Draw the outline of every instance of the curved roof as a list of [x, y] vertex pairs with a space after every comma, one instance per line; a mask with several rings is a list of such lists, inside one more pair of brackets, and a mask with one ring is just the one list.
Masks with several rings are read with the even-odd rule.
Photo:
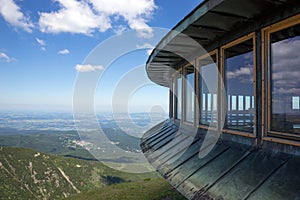
[[[205, 0], [180, 22], [163, 38], [152, 52], [147, 61], [146, 66], [147, 73], [150, 80], [160, 85], [168, 87], [171, 69], [176, 69], [184, 64], [189, 60], [199, 56], [198, 47], [182, 38], [182, 34], [184, 34], [195, 41], [203, 47], [206, 51], [210, 51], [229, 41], [253, 31], [255, 28], [264, 26], [271, 22], [275, 22], [285, 16], [291, 15], [299, 10], [299, 4], [298, 0], [213, 0]], [[277, 17], [273, 14], [277, 11], [283, 10], [282, 7], [289, 8], [284, 10], [285, 14], [278, 14]]]
[[199, 158], [200, 148], [205, 140], [206, 132], [201, 132], [194, 138], [191, 134], [187, 134], [186, 127], [176, 125], [172, 122], [167, 120], [158, 125], [145, 133], [141, 141], [141, 146], [144, 153], [149, 162], [153, 165], [162, 176], [170, 182], [172, 186], [189, 199], [249, 199], [253, 200], [260, 199], [268, 200], [293, 199], [299, 199], [300, 193], [300, 181], [299, 177], [300, 171], [300, 156], [284, 154], [263, 149], [254, 148], [249, 145], [236, 143], [220, 139], [211, 151], [203, 158]]

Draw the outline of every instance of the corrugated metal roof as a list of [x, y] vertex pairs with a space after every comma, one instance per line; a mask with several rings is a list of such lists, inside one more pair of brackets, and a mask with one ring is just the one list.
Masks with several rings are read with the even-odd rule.
[[149, 161], [163, 177], [167, 179], [174, 187], [189, 199], [262, 199], [266, 200], [287, 199], [300, 199], [300, 180], [298, 176], [300, 173], [300, 157], [280, 153], [276, 153], [263, 149], [254, 148], [250, 146], [227, 141], [219, 141], [208, 155], [203, 158], [199, 158], [199, 150], [205, 137], [206, 132], [199, 132], [195, 137], [187, 133], [190, 128], [179, 127], [168, 120], [163, 123], [158, 125], [147, 132], [142, 139], [141, 146], [145, 155]]

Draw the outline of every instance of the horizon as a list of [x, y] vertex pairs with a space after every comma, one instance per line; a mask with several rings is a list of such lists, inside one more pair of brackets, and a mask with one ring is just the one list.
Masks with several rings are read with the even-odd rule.
[[[67, 1], [63, 0], [53, 1], [49, 0], [42, 3], [38, 3], [31, 1], [1, 0], [0, 11], [0, 24], [2, 35], [0, 39], [0, 78], [1, 82], [0, 89], [1, 96], [0, 101], [0, 110], [27, 111], [73, 111], [73, 95], [77, 77], [82, 74], [103, 72], [103, 78], [98, 84], [94, 94], [94, 107], [96, 111], [110, 112], [111, 108], [112, 96], [117, 85], [126, 73], [138, 66], [144, 66], [151, 50], [164, 35], [157, 36], [151, 43], [139, 43], [134, 51], [131, 51], [125, 55], [121, 55], [110, 63], [105, 71], [101, 60], [96, 63], [87, 61], [92, 52], [100, 45], [113, 38], [131, 31], [135, 34], [137, 38], [146, 39], [150, 37], [156, 27], [171, 29], [201, 2], [195, 0], [190, 1], [183, 6], [172, 1], [130, 1], [136, 4], [136, 9], [132, 8], [116, 1], [100, 2], [105, 5], [102, 9], [97, 2], [92, 1], [88, 4], [82, 1]], [[150, 112], [153, 106], [160, 106], [167, 114], [168, 110], [168, 89], [152, 84], [139, 88], [131, 94], [126, 106], [134, 112]], [[109, 11], [110, 7], [114, 7], [114, 11]], [[105, 52], [114, 52], [114, 48]], [[57, 16], [61, 16], [64, 20], [60, 20]], [[156, 98], [152, 98], [152, 94], [156, 94]], [[75, 17], [74, 12], [80, 13]], [[16, 17], [10, 13], [17, 13]], [[90, 24], [84, 22], [89, 19]], [[105, 20], [95, 20], [96, 18]]]

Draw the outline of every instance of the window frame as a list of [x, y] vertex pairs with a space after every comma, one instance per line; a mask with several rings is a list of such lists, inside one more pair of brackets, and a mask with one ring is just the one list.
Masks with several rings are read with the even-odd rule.
[[[175, 88], [174, 79], [173, 75], [172, 75], [169, 80], [169, 117], [170, 119], [174, 119], [174, 96]], [[174, 83], [174, 88], [173, 86]]]
[[291, 27], [295, 25], [300, 24], [300, 14], [291, 17], [271, 25], [266, 27], [261, 30], [262, 34], [262, 78], [263, 76], [262, 85], [263, 96], [262, 99], [263, 103], [262, 110], [262, 126], [263, 134], [262, 132], [263, 140], [270, 141], [274, 141], [287, 144], [300, 145], [299, 140], [300, 142], [300, 135], [292, 133], [277, 131], [271, 131], [271, 117], [272, 119], [271, 107], [272, 99], [271, 94], [272, 90], [271, 86], [272, 80], [271, 73], [270, 58], [271, 60], [270, 51], [270, 37], [272, 33]]
[[[255, 32], [252, 32], [235, 40], [224, 45], [220, 47], [221, 61], [221, 72], [222, 80], [224, 81], [224, 85], [226, 88], [225, 75], [225, 50], [236, 45], [237, 45], [250, 39], [252, 39], [253, 43], [253, 81], [254, 87], [253, 85], [254, 97], [254, 101], [256, 98], [257, 93], [256, 88], [256, 73], [257, 69], [256, 56], [257, 58], [256, 51], [256, 40], [255, 36], [256, 36]], [[225, 133], [243, 136], [251, 138], [257, 138], [256, 128], [257, 124], [257, 111], [256, 113], [257, 102], [254, 102], [255, 110], [253, 121], [253, 131], [252, 133], [240, 130], [235, 130], [226, 128], [225, 125], [226, 123], [226, 115], [222, 117], [225, 117], [225, 119], [221, 120], [224, 121], [224, 126], [222, 130], [223, 133]], [[228, 107], [227, 103], [225, 104], [227, 101], [227, 94], [221, 96], [222, 108], [222, 113], [227, 113], [227, 109]]]
[[[196, 73], [197, 71], [195, 67], [195, 63], [196, 62], [192, 61], [182, 67], [182, 103], [182, 121], [187, 124], [189, 125], [193, 125], [193, 127], [195, 123], [195, 119], [196, 115], [195, 116], [196, 110], [195, 112], [196, 104], [196, 91], [195, 91], [197, 88], [195, 84], [196, 84]], [[187, 77], [187, 68], [189, 67], [193, 67], [194, 72], [194, 103], [193, 107], [194, 107], [193, 117], [194, 117], [193, 121], [188, 121], [186, 118], [187, 111], [186, 106], [187, 108], [186, 101], [186, 97], [187, 93], [186, 89]]]
[[[218, 109], [220, 109], [218, 106], [220, 105], [218, 102], [220, 94], [219, 81], [219, 77], [218, 75], [219, 71], [218, 67], [219, 63], [219, 54], [218, 49], [216, 49], [212, 51], [197, 58], [196, 58], [195, 62], [196, 75], [195, 73], [196, 84], [195, 82], [196, 93], [198, 105], [196, 107], [197, 112], [195, 114], [195, 118], [197, 118], [197, 127], [199, 128], [217, 131], [218, 129], [219, 131], [219, 114]], [[200, 107], [202, 104], [202, 92], [200, 92], [199, 83], [200, 85], [200, 68], [201, 68], [199, 64], [200, 61], [212, 55], [215, 55], [216, 57], [216, 64], [215, 62], [217, 72], [216, 76], [217, 84], [216, 82], [217, 91], [217, 112], [216, 119], [217, 121], [216, 126], [211, 126], [203, 124], [200, 124], [200, 116], [202, 111], [201, 111]]]
[[[173, 103], [173, 113], [174, 113], [173, 117], [174, 121], [181, 122], [183, 121], [183, 114], [182, 110], [183, 102], [183, 68], [181, 67], [173, 74], [173, 78], [172, 79], [174, 84]], [[178, 117], [178, 84], [178, 77], [179, 73], [181, 76], [181, 87], [182, 85], [181, 94], [181, 115], [179, 119]]]

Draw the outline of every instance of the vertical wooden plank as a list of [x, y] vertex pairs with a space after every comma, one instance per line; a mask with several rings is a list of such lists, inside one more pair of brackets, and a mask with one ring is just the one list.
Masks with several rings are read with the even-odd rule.
[[[262, 145], [263, 139], [262, 141], [263, 135], [263, 126], [262, 128], [263, 121], [263, 117], [261, 117], [265, 114], [262, 112], [263, 104], [263, 97], [262, 82], [263, 78], [262, 73], [262, 36], [261, 31], [256, 31], [255, 38], [255, 46], [254, 51], [255, 55], [254, 76], [255, 85], [254, 102], [255, 106], [254, 127], [254, 132], [257, 138], [257, 145], [261, 147]], [[252, 97], [251, 100], [252, 102]]]
[[181, 121], [186, 121], [186, 81], [187, 83], [186, 74], [187, 68], [188, 67], [184, 66], [182, 68], [182, 90], [181, 103], [182, 101], [181, 108]]
[[211, 102], [211, 112], [210, 116], [211, 120], [211, 124], [213, 121], [213, 105], [214, 105], [213, 101], [214, 97], [213, 99], [213, 93], [211, 93], [211, 100], [210, 98]]
[[172, 76], [169, 81], [169, 117], [170, 119], [173, 118], [173, 81]]
[[228, 108], [227, 117], [227, 123], [228, 125], [232, 125], [232, 96], [230, 95], [228, 95], [228, 101], [227, 110]]
[[205, 95], [204, 93], [205, 97], [204, 95], [205, 101], [205, 122], [207, 122], [208, 118], [208, 93]]
[[239, 97], [237, 94], [236, 99], [236, 116], [235, 114], [236, 118], [236, 126], [239, 126], [240, 124], [239, 108]]
[[199, 112], [200, 114], [199, 107], [199, 102], [200, 104], [199, 97], [199, 71], [197, 65], [197, 60], [194, 60], [193, 64], [194, 66], [195, 75], [194, 84], [194, 88], [195, 96], [194, 103], [195, 101], [194, 106], [194, 124], [196, 127], [199, 123]]
[[178, 117], [177, 118], [178, 114], [177, 109], [178, 99], [178, 95], [177, 97], [178, 92], [177, 77], [177, 72], [176, 75], [174, 77], [174, 91], [175, 95], [174, 99], [175, 97], [174, 106], [174, 119], [177, 119]]
[[246, 123], [247, 116], [246, 107], [246, 96], [243, 95], [243, 124], [245, 127]]

